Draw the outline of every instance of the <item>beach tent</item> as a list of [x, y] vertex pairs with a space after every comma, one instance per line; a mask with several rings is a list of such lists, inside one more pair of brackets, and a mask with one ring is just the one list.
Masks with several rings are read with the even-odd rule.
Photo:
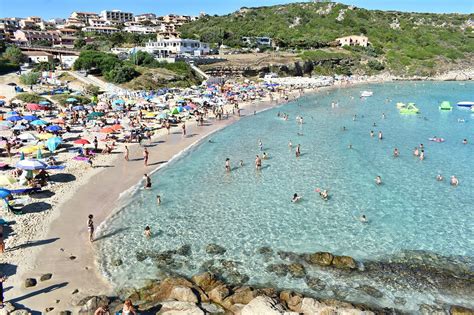
[[48, 149], [50, 152], [54, 152], [57, 148], [62, 142], [62, 139], [59, 137], [53, 137], [49, 139], [48, 139], [46, 143], [46, 145]]
[[19, 149], [19, 153], [20, 152], [24, 154], [30, 154], [37, 151], [41, 146], [42, 145], [36, 145], [32, 146], [26, 146]]
[[23, 125], [17, 125], [12, 128], [14, 130], [25, 130], [27, 127]]
[[32, 135], [34, 134], [28, 133], [23, 133], [19, 135], [18, 138], [25, 141], [33, 141], [37, 140], [36, 136]]
[[21, 116], [16, 115], [14, 116], [10, 116], [6, 119], [9, 121], [10, 121], [14, 122], [19, 121], [23, 119]]
[[10, 111], [5, 114], [8, 116], [17, 116], [20, 114], [18, 112], [14, 111]]

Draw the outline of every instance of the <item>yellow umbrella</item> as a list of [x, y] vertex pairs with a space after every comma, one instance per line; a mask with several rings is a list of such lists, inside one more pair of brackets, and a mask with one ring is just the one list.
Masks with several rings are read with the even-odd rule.
[[25, 146], [27, 147], [23, 147], [19, 149], [19, 152], [21, 152], [25, 154], [30, 154], [37, 151], [39, 147], [37, 146]]
[[155, 116], [155, 114], [150, 112], [144, 115], [146, 116], [143, 117], [150, 118], [154, 118]]
[[65, 117], [68, 115], [64, 113], [60, 113], [56, 116], [61, 117]]
[[1, 177], [0, 175], [0, 185], [2, 186], [11, 185], [17, 182], [16, 179], [10, 176], [6, 175], [2, 175]]
[[39, 139], [44, 140], [54, 137], [54, 135], [50, 133], [41, 133], [43, 134], [38, 134], [37, 137]]

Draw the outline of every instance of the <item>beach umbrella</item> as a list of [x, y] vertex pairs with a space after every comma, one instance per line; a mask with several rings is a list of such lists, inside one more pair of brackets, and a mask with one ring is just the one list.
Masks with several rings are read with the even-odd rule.
[[33, 134], [29, 133], [23, 133], [19, 135], [18, 138], [22, 140], [29, 141], [33, 141], [37, 139]]
[[[96, 107], [98, 109], [104, 110], [108, 108], [108, 104], [104, 102], [99, 102]], [[113, 104], [116, 105], [118, 104]]]
[[5, 198], [11, 195], [11, 191], [4, 188], [0, 188], [0, 198], [6, 199]]
[[167, 113], [161, 113], [158, 117], [161, 119], [166, 119], [168, 117]]
[[23, 152], [21, 152], [20, 155], [20, 160], [24, 160], [25, 158], [25, 156]]
[[4, 100], [0, 100], [0, 106], [4, 106], [5, 105], [5, 101]]
[[0, 126], [5, 126], [9, 127], [9, 128], [13, 126], [13, 123], [9, 121], [5, 120], [1, 120], [3, 121], [0, 121]]
[[116, 131], [121, 130], [119, 129], [123, 129], [123, 127], [119, 124], [114, 124], [111, 128]]
[[47, 168], [47, 164], [38, 160], [20, 160], [16, 165], [17, 168], [25, 170], [38, 170]]
[[193, 108], [190, 106], [186, 105], [185, 107], [184, 105], [184, 109], [188, 110], [192, 110]]
[[15, 122], [24, 119], [20, 116], [14, 115], [16, 116], [11, 116], [6, 119], [9, 121]]
[[11, 185], [17, 182], [18, 181], [14, 178], [8, 175], [4, 175], [0, 176], [0, 185], [4, 186], [7, 185]]
[[174, 107], [176, 108], [174, 108], [171, 110], [171, 114], [179, 114], [179, 112], [178, 108]]
[[54, 152], [57, 148], [62, 142], [62, 139], [59, 137], [53, 137], [49, 139], [48, 139], [46, 143], [46, 145], [48, 149], [50, 152]]
[[10, 111], [5, 114], [8, 116], [15, 116], [19, 115], [19, 113], [15, 111]]
[[38, 104], [32, 103], [30, 103], [26, 105], [26, 108], [31, 111], [37, 111], [43, 109], [41, 108], [43, 107]]
[[76, 105], [78, 106], [73, 106], [72, 109], [76, 111], [81, 111], [85, 109], [84, 106], [80, 105]]
[[96, 118], [104, 116], [105, 114], [101, 112], [93, 112], [91, 113], [86, 117], [90, 120], [96, 119]]
[[103, 128], [99, 131], [102, 133], [112, 133], [116, 131], [114, 129], [110, 127], [105, 127], [107, 128]]
[[120, 105], [112, 105], [112, 109], [116, 111], [123, 111], [124, 109], [124, 107]]
[[42, 134], [38, 134], [37, 137], [39, 139], [44, 140], [49, 139], [53, 137], [54, 137], [54, 135], [50, 133], [40, 133]]
[[27, 127], [23, 125], [17, 125], [12, 128], [14, 130], [25, 130]]
[[37, 154], [36, 158], [39, 159], [43, 159], [43, 157], [42, 152], [40, 148], [38, 148], [37, 153]]
[[[27, 116], [22, 116], [23, 119], [29, 121], [39, 120], [37, 119], [39, 118], [33, 115], [25, 115]], [[17, 116], [12, 116], [15, 117]]]
[[58, 124], [65, 124], [65, 123], [64, 119], [60, 118], [55, 118], [57, 119], [53, 119], [51, 122]]
[[0, 99], [5, 99], [6, 97], [2, 95], [0, 95]]
[[154, 118], [155, 116], [155, 114], [153, 113], [146, 113], [144, 116], [144, 118]]
[[87, 139], [77, 139], [79, 140], [75, 140], [74, 143], [77, 144], [83, 145], [87, 144], [91, 144], [90, 143]]
[[63, 129], [61, 128], [63, 127], [61, 127], [57, 125], [53, 125], [46, 127], [46, 130], [52, 132], [57, 132]]
[[38, 120], [35, 120], [31, 122], [30, 123], [30, 124], [36, 126], [45, 125], [49, 124], [45, 121], [40, 119], [36, 119]]
[[71, 97], [72, 98], [68, 98], [67, 97], [66, 102], [73, 103], [79, 101], [75, 98]]
[[48, 101], [41, 101], [40, 100], [39, 105], [50, 105], [50, 102]]
[[35, 146], [31, 145], [33, 146], [26, 146], [19, 149], [19, 152], [26, 154], [30, 154], [37, 151], [41, 146], [33, 145]]
[[122, 99], [116, 99], [118, 100], [114, 100], [113, 103], [113, 104], [120, 105], [124, 105], [125, 103], [126, 102]]

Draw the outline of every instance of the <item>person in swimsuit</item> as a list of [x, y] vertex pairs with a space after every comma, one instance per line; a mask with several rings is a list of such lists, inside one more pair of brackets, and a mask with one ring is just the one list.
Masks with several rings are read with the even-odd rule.
[[297, 194], [296, 192], [293, 196], [292, 200], [290, 201], [294, 203], [295, 203], [299, 201], [301, 198], [301, 197], [297, 195]]
[[144, 174], [144, 181], [145, 181], [144, 185], [144, 189], [150, 189], [152, 184], [151, 181], [150, 177], [146, 174]]
[[453, 186], [458, 186], [459, 184], [459, 180], [453, 175], [452, 177], [451, 175], [450, 184]]
[[398, 157], [399, 155], [399, 153], [398, 148], [395, 148], [393, 153], [394, 157]]
[[184, 138], [186, 135], [186, 128], [185, 123], [183, 123], [182, 128], [182, 134]]
[[149, 239], [150, 237], [151, 239], [151, 230], [149, 226], [146, 226], [144, 230], [144, 233], [145, 237]]
[[91, 213], [88, 217], [87, 225], [89, 236], [90, 243], [91, 242], [93, 242], [94, 227], [93, 216]]
[[225, 169], [228, 173], [229, 172], [231, 171], [230, 160], [229, 158], [226, 158], [225, 163]]
[[370, 136], [373, 137], [374, 137], [374, 131], [370, 131]]
[[297, 158], [300, 157], [301, 153], [300, 148], [300, 144], [298, 144], [296, 148], [295, 154]]
[[292, 141], [290, 140], [288, 144], [289, 149], [291, 150], [293, 145], [292, 146]]
[[261, 140], [260, 139], [258, 143], [260, 151], [263, 151], [263, 144]]
[[109, 309], [107, 305], [103, 305], [105, 306], [100, 306], [99, 309], [98, 307], [94, 313], [94, 315], [110, 315]]
[[381, 140], [383, 139], [383, 135], [381, 131], [379, 131], [378, 135], [378, 139]]
[[377, 185], [381, 185], [382, 183], [381, 177], [380, 176], [376, 176], [375, 182]]
[[239, 162], [239, 166], [242, 167], [244, 166], [244, 164], [243, 160], [240, 160]]
[[436, 176], [436, 180], [439, 181], [443, 181], [444, 178], [443, 177], [441, 174], [439, 174]]
[[7, 277], [6, 276], [2, 276], [0, 279], [0, 306], [3, 307], [4, 307], [4, 296], [3, 281], [4, 283], [7, 279]]
[[161, 203], [161, 199], [160, 195], [157, 195], [157, 204], [160, 205]]
[[130, 299], [126, 299], [128, 300], [125, 300], [122, 310], [122, 315], [135, 315], [137, 314], [134, 307], [133, 307], [132, 303]]
[[261, 170], [261, 168], [262, 162], [259, 156], [260, 155], [256, 155], [255, 163], [256, 169], [257, 170]]
[[149, 153], [146, 147], [145, 146], [143, 153], [144, 161], [144, 165], [147, 166], [148, 166]]
[[129, 151], [128, 146], [125, 146], [125, 148], [124, 157], [125, 161], [129, 161]]
[[327, 201], [329, 198], [328, 190], [323, 190], [319, 192], [321, 198], [325, 201]]
[[366, 216], [364, 215], [363, 215], [359, 218], [360, 222], [364, 223], [368, 223], [368, 220]]

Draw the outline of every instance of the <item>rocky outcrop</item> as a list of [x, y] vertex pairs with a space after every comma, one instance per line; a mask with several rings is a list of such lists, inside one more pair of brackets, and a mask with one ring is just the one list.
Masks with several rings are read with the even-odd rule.
[[171, 315], [183, 314], [194, 315], [205, 315], [204, 311], [195, 304], [194, 303], [177, 301], [165, 301], [165, 302], [160, 303], [161, 307], [160, 311], [156, 314]]
[[324, 266], [329, 266], [332, 264], [334, 257], [331, 253], [327, 252], [318, 252], [311, 254], [307, 255], [306, 261], [311, 264], [315, 265]]
[[474, 310], [472, 309], [465, 308], [460, 306], [451, 306], [450, 311], [450, 315], [474, 315]]
[[83, 299], [77, 304], [81, 306], [81, 307], [79, 311], [79, 314], [85, 315], [94, 314], [95, 310], [100, 307], [102, 306], [109, 305], [110, 301], [110, 300], [107, 296], [103, 295], [100, 296], [90, 296]]
[[331, 265], [335, 267], [335, 268], [344, 269], [356, 269], [357, 267], [357, 265], [355, 261], [352, 257], [346, 256], [334, 256], [334, 258]]
[[197, 303], [198, 303], [199, 299], [190, 287], [182, 286], [175, 286], [171, 291], [170, 295], [169, 293], [169, 298], [175, 300], [184, 302]]
[[262, 314], [269, 315], [278, 315], [284, 313], [285, 309], [283, 305], [276, 299], [271, 298], [266, 296], [258, 296], [249, 302], [241, 311], [240, 315], [258, 315]]

